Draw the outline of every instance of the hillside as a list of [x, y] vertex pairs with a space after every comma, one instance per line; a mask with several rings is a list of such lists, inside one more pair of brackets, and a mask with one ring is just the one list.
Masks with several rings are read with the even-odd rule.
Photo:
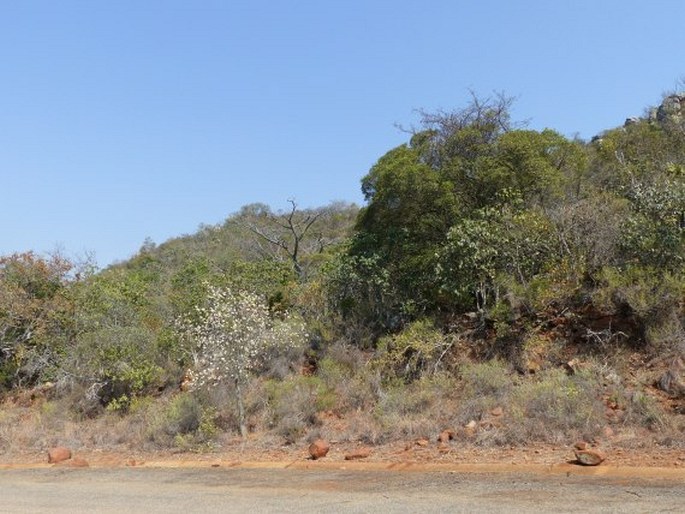
[[385, 153], [361, 180], [365, 206], [337, 203], [305, 210], [291, 200], [282, 212], [260, 204], [248, 205], [219, 224], [157, 245], [146, 243], [132, 259], [99, 271], [56, 255], [43, 257], [30, 252], [0, 257], [0, 454], [41, 449], [60, 443], [83, 449], [222, 450], [242, 438], [300, 446], [319, 437], [347, 444], [380, 445], [442, 437], [444, 449], [458, 441], [479, 447], [571, 444], [581, 438], [610, 448], [629, 448], [652, 444], [680, 449], [685, 419], [685, 95], [671, 94], [643, 118], [629, 118], [623, 126], [607, 130], [588, 142], [569, 139], [553, 130], [532, 131], [510, 120], [511, 98], [473, 98], [469, 105], [451, 112], [425, 113], [406, 143]]

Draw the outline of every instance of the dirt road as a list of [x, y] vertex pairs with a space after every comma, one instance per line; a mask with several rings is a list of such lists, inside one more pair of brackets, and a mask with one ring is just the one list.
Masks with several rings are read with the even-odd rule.
[[685, 484], [681, 478], [645, 478], [562, 474], [436, 472], [322, 469], [239, 469], [196, 467], [192, 468], [117, 468], [83, 469], [54, 468], [0, 469], [0, 512], [17, 513], [130, 512], [161, 513], [230, 512], [384, 512], [622, 512], [681, 512], [685, 510]]

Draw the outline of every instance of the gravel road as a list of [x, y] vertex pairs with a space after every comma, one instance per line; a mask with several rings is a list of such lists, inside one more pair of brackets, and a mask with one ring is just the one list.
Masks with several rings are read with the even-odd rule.
[[146, 468], [74, 469], [62, 468], [0, 470], [0, 512], [15, 513], [142, 512], [147, 513], [246, 512], [321, 512], [398, 513], [421, 512], [505, 512], [509, 513], [552, 512], [685, 512], [685, 483], [681, 480], [667, 480], [564, 475], [544, 476], [515, 473], [486, 473], [265, 469], [188, 468], [178, 469]]

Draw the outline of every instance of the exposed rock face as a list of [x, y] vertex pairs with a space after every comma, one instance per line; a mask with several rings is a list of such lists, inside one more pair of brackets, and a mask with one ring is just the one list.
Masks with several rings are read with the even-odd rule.
[[312, 459], [315, 460], [322, 458], [326, 456], [330, 449], [330, 444], [322, 439], [318, 439], [310, 444], [309, 449], [309, 453]]
[[679, 122], [683, 120], [683, 115], [685, 115], [685, 93], [681, 94], [674, 94], [666, 97], [656, 111], [656, 120], [661, 123], [669, 122]]
[[669, 368], [657, 381], [655, 385], [662, 390], [667, 393], [672, 397], [681, 397], [685, 396], [685, 382], [682, 377], [682, 373], [685, 368], [685, 363], [680, 357], [676, 357], [670, 364]]
[[63, 447], [55, 447], [48, 450], [48, 463], [58, 463], [70, 459], [72, 455], [71, 451], [67, 448]]

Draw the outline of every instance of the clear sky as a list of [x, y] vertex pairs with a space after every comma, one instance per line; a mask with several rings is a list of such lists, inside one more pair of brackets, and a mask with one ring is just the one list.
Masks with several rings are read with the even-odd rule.
[[115, 0], [0, 0], [0, 219], [0, 254], [31, 250], [42, 252], [60, 249], [72, 257], [93, 251], [101, 266], [132, 256], [148, 236], [156, 242], [195, 231], [200, 223], [217, 224], [245, 204], [260, 201], [282, 209], [290, 197], [303, 206], [319, 206], [335, 200], [362, 202], [358, 181], [381, 155], [408, 138], [394, 126], [416, 123], [415, 109], [451, 109], [466, 105], [469, 87], [484, 96], [496, 90], [518, 97], [513, 113], [515, 119], [529, 119], [531, 129], [553, 128], [566, 135], [588, 138], [655, 104], [685, 76], [685, 0], [454, 0], [450, 1], [310, 0]]

